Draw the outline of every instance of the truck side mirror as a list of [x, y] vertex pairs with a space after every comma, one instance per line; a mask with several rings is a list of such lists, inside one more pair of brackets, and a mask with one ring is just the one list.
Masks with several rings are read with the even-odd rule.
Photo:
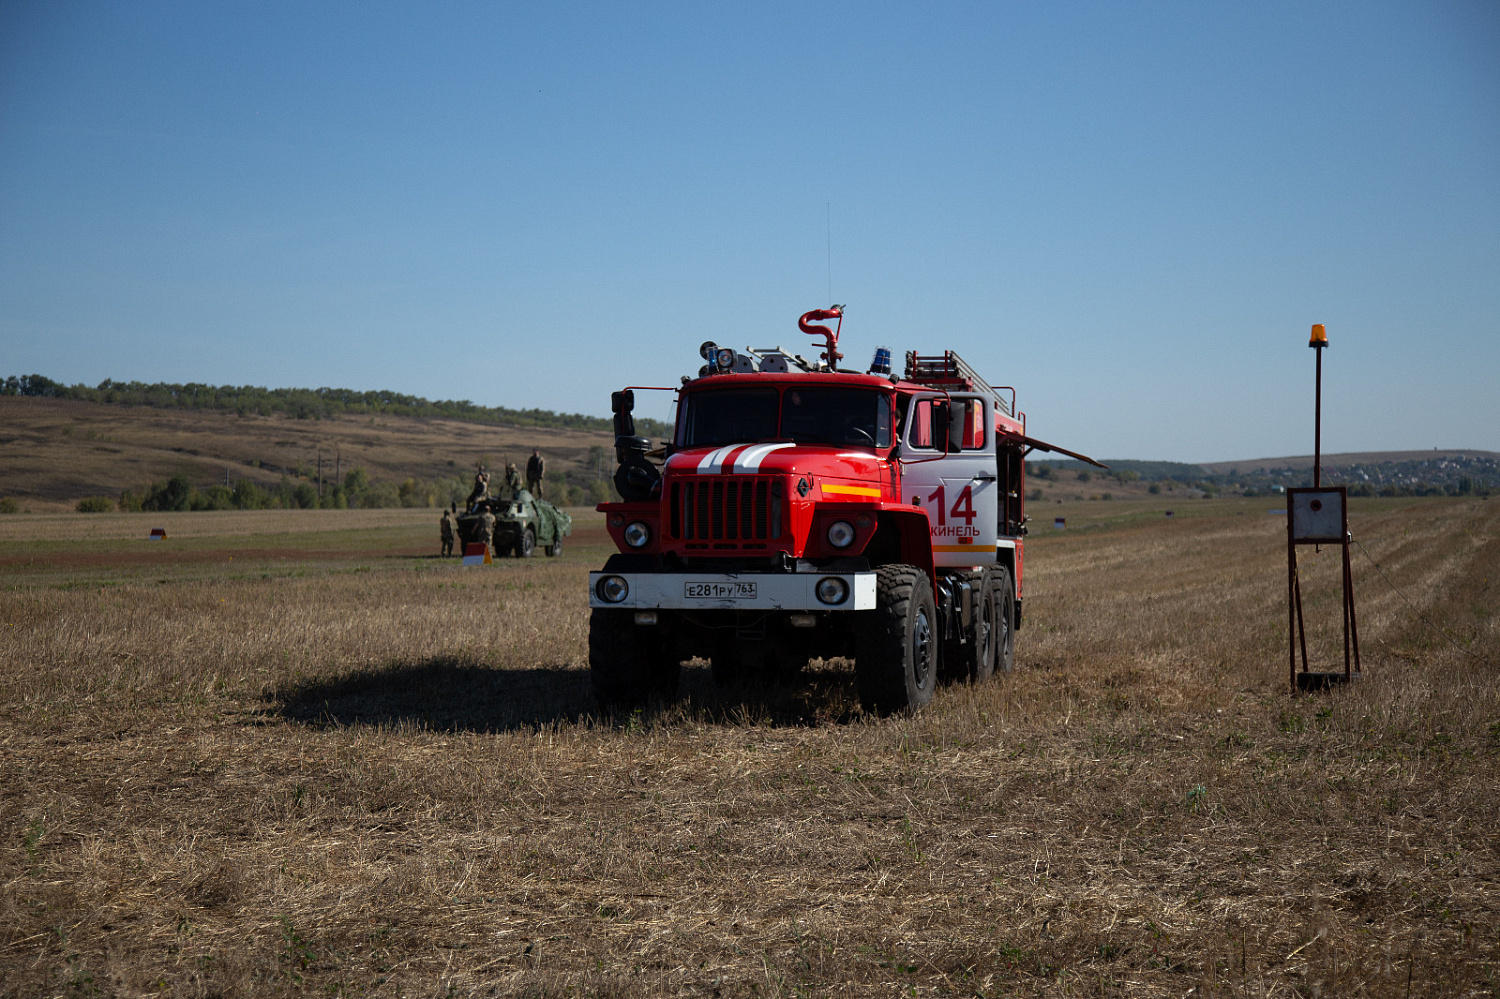
[[935, 443], [942, 440], [945, 454], [954, 449], [951, 445], [953, 424], [952, 415], [952, 403], [948, 400], [940, 400], [935, 399], [932, 403], [933, 438]]
[[637, 434], [632, 414], [634, 401], [633, 391], [627, 390], [613, 392], [611, 396], [611, 405], [614, 416], [614, 429], [616, 437], [633, 437]]
[[[945, 453], [961, 451], [970, 414], [968, 406], [960, 403], [950, 407], [947, 431], [947, 445], [945, 449]], [[955, 414], [959, 419], [954, 419]]]

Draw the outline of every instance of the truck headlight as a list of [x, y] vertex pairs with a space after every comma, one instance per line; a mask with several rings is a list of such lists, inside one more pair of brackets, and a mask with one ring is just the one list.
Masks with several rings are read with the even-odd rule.
[[626, 526], [623, 533], [624, 540], [631, 548], [643, 548], [651, 541], [651, 531], [649, 525], [641, 521], [633, 521]]
[[842, 549], [847, 547], [853, 542], [856, 533], [854, 528], [849, 522], [840, 520], [831, 524], [827, 530], [827, 540], [833, 547]]
[[596, 593], [601, 600], [607, 603], [620, 603], [629, 595], [629, 585], [623, 577], [610, 575], [601, 578], [596, 585]]
[[818, 581], [815, 587], [815, 595], [820, 602], [830, 605], [842, 604], [847, 598], [849, 590], [846, 582], [838, 577], [824, 577]]

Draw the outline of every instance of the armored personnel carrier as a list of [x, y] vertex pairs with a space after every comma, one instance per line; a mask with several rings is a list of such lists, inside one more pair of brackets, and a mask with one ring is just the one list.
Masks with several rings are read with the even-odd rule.
[[530, 558], [539, 544], [548, 556], [561, 555], [564, 537], [571, 533], [571, 515], [547, 501], [535, 497], [528, 491], [523, 489], [515, 492], [511, 497], [487, 496], [477, 500], [456, 519], [461, 547], [482, 540], [484, 512], [488, 511], [496, 518], [491, 543], [495, 555], [509, 554], [519, 558]]

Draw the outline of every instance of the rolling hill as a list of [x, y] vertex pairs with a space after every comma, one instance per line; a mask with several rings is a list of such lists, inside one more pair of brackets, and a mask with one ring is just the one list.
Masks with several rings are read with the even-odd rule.
[[275, 488], [284, 476], [294, 481], [313, 481], [321, 454], [325, 483], [361, 467], [373, 482], [470, 480], [476, 460], [498, 469], [509, 459], [522, 467], [533, 446], [542, 449], [552, 474], [577, 483], [613, 473], [612, 436], [605, 431], [489, 425], [445, 418], [359, 415], [311, 419], [119, 405], [40, 397], [0, 396], [0, 495], [36, 511], [70, 509], [85, 496], [117, 496], [126, 489], [142, 492], [152, 483], [183, 474], [198, 488], [248, 479], [263, 488]]
[[[321, 456], [325, 483], [333, 483], [353, 468], [363, 469], [373, 483], [391, 485], [409, 479], [439, 485], [439, 492], [466, 487], [478, 460], [497, 470], [508, 460], [522, 464], [535, 446], [549, 459], [549, 478], [571, 487], [574, 502], [590, 502], [587, 491], [613, 474], [612, 435], [605, 429], [507, 425], [446, 417], [364, 413], [301, 418], [289, 415], [107, 403], [65, 398], [0, 394], [0, 494], [25, 511], [71, 510], [83, 496], [115, 497], [182, 474], [198, 489], [249, 480], [264, 489], [315, 481]], [[1297, 485], [1310, 474], [1311, 455], [1204, 464], [1116, 460], [1108, 473], [1069, 461], [1049, 461], [1038, 453], [1028, 488], [1046, 499], [1127, 498], [1157, 492], [1175, 496], [1266, 491], [1277, 485]], [[1500, 490], [1500, 453], [1472, 449], [1323, 455], [1325, 481], [1378, 489], [1457, 490], [1466, 480], [1478, 491]]]

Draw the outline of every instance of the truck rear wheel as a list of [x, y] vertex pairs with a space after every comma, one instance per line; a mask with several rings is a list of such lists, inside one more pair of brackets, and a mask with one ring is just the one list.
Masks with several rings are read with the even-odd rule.
[[590, 674], [595, 695], [602, 708], [610, 709], [639, 707], [654, 699], [667, 700], [675, 698], [681, 665], [671, 654], [672, 647], [658, 627], [635, 625], [633, 611], [614, 609], [593, 609], [590, 619], [589, 640]]
[[519, 558], [530, 558], [533, 554], [535, 546], [535, 531], [530, 527], [526, 527], [518, 536], [514, 546], [514, 555]]
[[944, 676], [954, 681], [982, 682], [992, 675], [996, 666], [996, 620], [998, 613], [997, 590], [992, 569], [986, 569], [975, 583], [973, 619], [964, 643], [945, 646]]
[[544, 548], [545, 552], [548, 557], [555, 557], [561, 554], [563, 542], [561, 533], [555, 537], [553, 542]]
[[992, 632], [992, 644], [994, 665], [991, 670], [1006, 673], [1011, 671], [1014, 659], [1016, 597], [1011, 575], [1006, 567], [996, 567], [990, 574], [995, 609]]
[[917, 567], [897, 564], [877, 568], [876, 610], [869, 611], [856, 639], [856, 677], [861, 701], [866, 710], [883, 714], [915, 710], [931, 701], [936, 683], [939, 636], [938, 623], [931, 585], [926, 573]]

